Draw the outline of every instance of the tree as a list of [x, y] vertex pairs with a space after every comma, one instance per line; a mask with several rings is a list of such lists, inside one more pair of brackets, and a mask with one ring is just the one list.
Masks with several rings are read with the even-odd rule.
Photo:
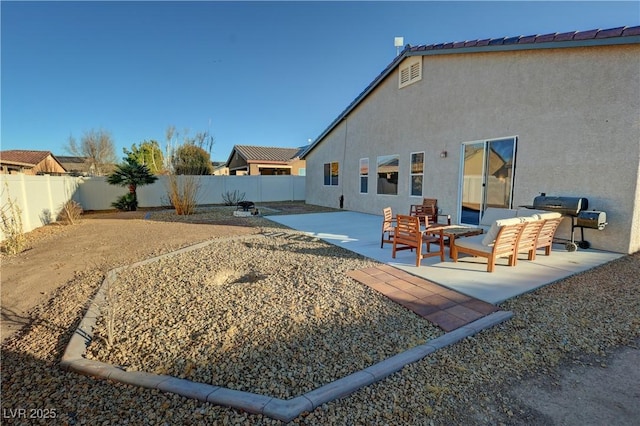
[[212, 166], [209, 153], [202, 148], [191, 144], [186, 144], [177, 148], [174, 153], [172, 160], [172, 163], [175, 174], [180, 175], [210, 175], [213, 171], [213, 166]]
[[147, 166], [152, 174], [157, 174], [164, 169], [164, 157], [158, 142], [154, 140], [140, 142], [139, 146], [133, 144], [130, 151], [125, 148], [122, 150], [127, 157], [135, 160], [139, 164], [143, 164]]
[[175, 126], [171, 125], [166, 129], [166, 138], [167, 142], [165, 159], [167, 163], [166, 167], [169, 173], [203, 175], [213, 173], [213, 167], [210, 160], [210, 154], [214, 144], [215, 140], [208, 130], [196, 133], [194, 137], [188, 136], [189, 130], [185, 129], [182, 135], [176, 130]]
[[146, 165], [137, 163], [133, 158], [125, 157], [123, 163], [117, 165], [113, 173], [107, 176], [107, 183], [114, 185], [118, 185], [129, 188], [129, 193], [119, 198], [116, 202], [111, 205], [121, 210], [126, 210], [133, 211], [137, 210], [137, 187], [140, 186], [154, 183], [157, 179], [150, 171]]
[[106, 170], [106, 166], [115, 163], [116, 159], [114, 143], [110, 134], [104, 130], [92, 131], [85, 132], [79, 144], [74, 137], [70, 135], [68, 145], [64, 148], [74, 156], [87, 158], [90, 162], [95, 174], [100, 175], [104, 174]]

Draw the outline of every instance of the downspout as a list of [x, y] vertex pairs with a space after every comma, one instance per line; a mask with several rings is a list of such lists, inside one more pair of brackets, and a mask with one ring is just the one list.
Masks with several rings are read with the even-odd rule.
[[[346, 114], [344, 118], [345, 126], [344, 144], [343, 149], [343, 162], [342, 160], [343, 167], [346, 173], [346, 149], [347, 141], [348, 123]], [[340, 209], [344, 208], [344, 174], [343, 172], [343, 177], [341, 180], [340, 178], [341, 194], [339, 199], [339, 203]]]

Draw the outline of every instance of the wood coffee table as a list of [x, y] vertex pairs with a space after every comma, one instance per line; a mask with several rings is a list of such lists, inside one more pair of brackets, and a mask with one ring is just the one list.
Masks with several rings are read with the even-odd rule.
[[443, 237], [447, 238], [449, 243], [449, 253], [451, 259], [452, 257], [452, 249], [455, 245], [455, 239], [458, 238], [483, 234], [483, 230], [484, 229], [461, 225], [441, 225], [435, 224], [427, 228], [425, 232], [429, 233], [432, 231], [438, 231], [442, 230]]

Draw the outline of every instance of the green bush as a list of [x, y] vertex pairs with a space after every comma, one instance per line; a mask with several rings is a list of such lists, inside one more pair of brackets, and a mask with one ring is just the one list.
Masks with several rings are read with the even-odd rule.
[[116, 209], [124, 211], [136, 211], [138, 203], [135, 194], [128, 193], [120, 197], [116, 201], [111, 204]]

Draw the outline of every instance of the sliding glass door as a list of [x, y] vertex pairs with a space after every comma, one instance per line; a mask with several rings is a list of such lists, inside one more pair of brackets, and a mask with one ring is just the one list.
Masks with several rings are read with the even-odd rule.
[[493, 207], [510, 208], [512, 204], [514, 171], [517, 137], [509, 137], [500, 139], [466, 142], [462, 144], [462, 157], [460, 185], [459, 216], [461, 224], [478, 225], [485, 209], [489, 206]]

